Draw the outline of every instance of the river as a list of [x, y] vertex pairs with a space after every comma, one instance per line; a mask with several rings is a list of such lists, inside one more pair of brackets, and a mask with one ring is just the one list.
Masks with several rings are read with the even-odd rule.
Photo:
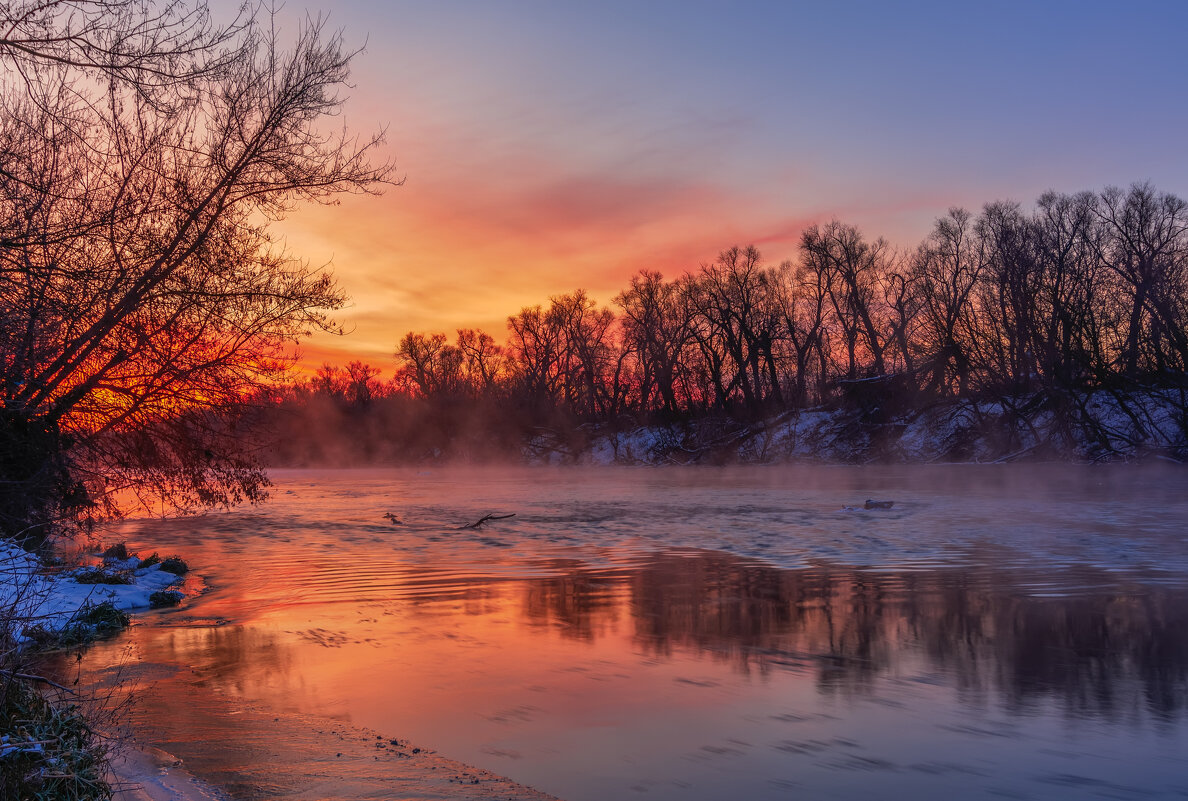
[[[272, 499], [259, 507], [181, 519], [127, 521], [117, 534], [140, 552], [180, 553], [191, 563], [199, 593], [179, 609], [145, 613], [127, 635], [87, 651], [80, 668], [114, 684], [117, 674], [140, 700], [132, 727], [233, 798], [384, 797], [398, 774], [411, 782], [413, 747], [494, 772], [566, 800], [651, 799], [1169, 798], [1188, 795], [1188, 471], [1171, 466], [935, 465], [902, 467], [608, 468], [488, 468], [275, 472]], [[335, 744], [351, 738], [375, 749], [374, 757]], [[894, 501], [890, 509], [864, 509], [866, 499]], [[486, 515], [514, 515], [464, 529]]]

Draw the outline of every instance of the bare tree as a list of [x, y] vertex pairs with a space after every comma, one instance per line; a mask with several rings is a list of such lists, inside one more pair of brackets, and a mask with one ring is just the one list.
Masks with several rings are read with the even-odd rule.
[[462, 350], [448, 343], [444, 334], [436, 333], [428, 335], [410, 332], [401, 341], [396, 354], [398, 362], [398, 379], [406, 388], [411, 389], [422, 397], [440, 400], [460, 395], [465, 387], [462, 369], [464, 358]]
[[1033, 229], [1016, 203], [998, 202], [986, 205], [975, 224], [975, 230], [985, 254], [985, 268], [977, 295], [978, 321], [970, 341], [970, 351], [984, 377], [983, 385], [1001, 395], [1014, 396], [1030, 392], [1039, 376], [1034, 344], [1040, 322], [1037, 302], [1043, 279], [1043, 267], [1034, 244]]
[[966, 335], [970, 327], [970, 297], [983, 271], [985, 255], [973, 229], [973, 217], [966, 209], [951, 208], [946, 216], [937, 220], [933, 231], [917, 253], [914, 265], [915, 280], [919, 283], [922, 300], [922, 322], [919, 330], [923, 364], [930, 374], [927, 389], [936, 394], [966, 394], [971, 364]]
[[690, 330], [708, 366], [717, 405], [723, 409], [730, 408], [738, 395], [747, 414], [758, 414], [771, 404], [782, 405], [781, 384], [775, 362], [775, 345], [780, 333], [778, 310], [773, 302], [769, 273], [762, 267], [760, 252], [753, 246], [742, 248], [736, 246], [723, 251], [714, 263], [705, 265], [686, 283], [687, 299], [695, 312]]
[[1092, 375], [1104, 376], [1110, 360], [1104, 352], [1101, 305], [1105, 302], [1099, 260], [1101, 227], [1096, 220], [1096, 196], [1090, 191], [1068, 196], [1049, 192], [1040, 197], [1032, 222], [1033, 240], [1043, 271], [1043, 280], [1037, 299], [1040, 323], [1032, 345], [1046, 387], [1067, 390], [1085, 386]]
[[123, 82], [144, 94], [201, 76], [214, 74], [235, 60], [228, 48], [252, 21], [245, 3], [236, 19], [223, 27], [214, 26], [205, 3], [191, 5], [175, 0], [156, 2], [149, 0], [16, 0], [0, 6], [0, 54], [7, 66], [20, 74], [30, 92], [40, 93], [45, 87], [43, 69], [67, 67]]
[[624, 338], [636, 355], [640, 369], [639, 386], [639, 402], [644, 411], [662, 411], [672, 417], [681, 410], [681, 402], [678, 398], [678, 388], [687, 371], [686, 351], [692, 337], [687, 305], [682, 302], [680, 284], [664, 280], [660, 272], [642, 271], [632, 278], [630, 288], [616, 297], [615, 302], [623, 311]]
[[563, 351], [563, 334], [558, 316], [537, 306], [523, 308], [519, 313], [508, 318], [510, 336], [508, 345], [515, 365], [515, 377], [529, 412], [539, 416], [559, 405], [562, 385], [561, 362]]
[[506, 379], [509, 369], [508, 358], [504, 348], [496, 344], [492, 336], [480, 330], [472, 329], [458, 329], [457, 334], [457, 346], [462, 353], [468, 382], [476, 395], [492, 396], [496, 391], [498, 386]]
[[1149, 184], [1135, 184], [1127, 193], [1113, 186], [1101, 193], [1097, 212], [1104, 228], [1100, 257], [1104, 265], [1119, 278], [1129, 298], [1124, 337], [1120, 350], [1121, 371], [1127, 378], [1138, 378], [1141, 371], [1161, 376], [1188, 369], [1188, 335], [1185, 330], [1185, 293], [1188, 289], [1188, 202], [1174, 195], [1156, 192]]
[[810, 378], [814, 371], [817, 375], [815, 387], [817, 401], [823, 396], [826, 377], [823, 365], [828, 291], [826, 274], [807, 265], [798, 267], [789, 261], [781, 264], [773, 276], [774, 300], [783, 323], [782, 339], [790, 345], [793, 367], [791, 403], [795, 406], [804, 407], [810, 403]]
[[0, 523], [9, 533], [32, 517], [50, 518], [68, 508], [86, 511], [111, 500], [111, 490], [134, 485], [180, 506], [234, 502], [258, 496], [265, 477], [208, 410], [237, 404], [292, 361], [292, 341], [311, 328], [334, 329], [328, 313], [344, 301], [329, 275], [292, 258], [272, 241], [267, 226], [299, 203], [324, 201], [342, 192], [371, 191], [387, 181], [390, 168], [369, 163], [380, 137], [360, 138], [324, 126], [340, 110], [352, 53], [318, 20], [308, 20], [286, 50], [267, 19], [242, 18], [230, 28], [212, 29], [203, 6], [144, 2], [8, 3], [0, 20], [0, 62], [7, 68], [0, 120], [0, 318], [0, 392], [3, 398]]
[[834, 220], [823, 227], [811, 226], [802, 236], [800, 247], [803, 261], [824, 276], [824, 282], [846, 349], [847, 361], [846, 378], [857, 379], [862, 356], [868, 354], [870, 359], [870, 371], [874, 376], [886, 373], [883, 355], [885, 345], [876, 307], [878, 283], [889, 246], [881, 239], [869, 244], [856, 227]]

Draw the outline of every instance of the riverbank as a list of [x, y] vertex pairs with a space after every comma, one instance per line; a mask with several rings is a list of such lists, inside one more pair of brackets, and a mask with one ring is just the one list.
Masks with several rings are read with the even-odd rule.
[[996, 400], [955, 400], [920, 409], [901, 408], [874, 387], [865, 394], [857, 381], [845, 403], [830, 407], [788, 411], [758, 420], [742, 421], [726, 417], [710, 417], [630, 427], [588, 426], [566, 432], [541, 430], [524, 445], [523, 457], [532, 463], [608, 465], [717, 464], [764, 464], [817, 461], [824, 464], [1050, 461], [1089, 462], [1141, 460], [1151, 458], [1182, 462], [1188, 459], [1188, 417], [1184, 390], [1158, 390], [1124, 394], [1105, 391], [1059, 398], [1011, 398]]
[[[86, 755], [87, 771], [62, 798], [113, 798], [123, 801], [223, 801], [236, 797], [274, 794], [283, 786], [288, 798], [327, 799], [389, 798], [548, 801], [553, 798], [499, 776], [443, 757], [430, 750], [327, 718], [293, 715], [243, 704], [231, 704], [208, 688], [142, 657], [135, 628], [119, 638], [117, 663], [76, 676], [75, 687], [65, 688], [76, 664], [73, 654], [43, 657], [47, 678], [21, 681], [21, 691], [33, 695], [34, 682], [56, 690], [46, 707], [46, 715], [70, 715], [80, 736], [92, 736], [92, 722], [74, 712], [74, 703], [82, 697], [104, 698], [106, 707], [128, 710], [112, 747], [110, 730], [89, 744]], [[110, 608], [121, 615], [162, 606], [160, 593], [175, 593], [183, 577], [170, 573], [172, 559], [142, 558], [117, 550], [101, 561], [97, 553], [90, 564], [73, 569], [51, 568], [15, 545], [0, 542], [0, 610], [12, 610], [7, 616], [10, 638], [26, 655], [35, 648], [53, 647], [52, 637], [69, 646], [117, 633], [115, 626], [97, 630], [90, 620], [90, 610]], [[63, 765], [48, 741], [27, 737], [28, 729], [1, 732], [0, 756], [15, 772], [17, 756], [23, 759], [20, 769], [34, 783]], [[226, 749], [225, 734], [230, 726], [236, 733], [236, 746], [246, 757], [236, 765], [214, 764], [204, 755]], [[171, 739], [160, 726], [162, 716], [190, 721], [184, 740]], [[214, 783], [202, 779], [188, 768], [199, 767]], [[92, 791], [90, 795], [79, 794], [84, 785]]]
[[48, 565], [36, 556], [9, 542], [0, 541], [0, 571], [5, 579], [0, 586], [0, 607], [12, 621], [13, 634], [16, 645], [28, 644], [40, 635], [59, 635], [78, 622], [85, 610], [107, 604], [124, 612], [147, 609], [162, 602], [164, 596], [159, 595], [183, 581], [185, 565], [175, 566], [155, 555], [146, 559], [123, 551], [121, 559], [94, 554], [93, 563], [65, 570], [61, 565]]
[[102, 706], [68, 682], [43, 675], [37, 661], [46, 650], [75, 648], [104, 637], [114, 636], [129, 624], [129, 611], [178, 603], [183, 594], [174, 588], [187, 570], [180, 559], [139, 558], [120, 547], [81, 559], [84, 563], [72, 569], [46, 561], [10, 542], [0, 542], [0, 713], [0, 765], [3, 769], [2, 797], [43, 797], [80, 799], [107, 798], [113, 785], [108, 770], [109, 743], [92, 714]]

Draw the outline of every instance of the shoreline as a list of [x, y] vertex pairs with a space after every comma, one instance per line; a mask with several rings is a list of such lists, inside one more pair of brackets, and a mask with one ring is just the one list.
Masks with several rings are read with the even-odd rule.
[[119, 634], [132, 622], [128, 613], [180, 602], [186, 566], [179, 558], [161, 559], [155, 554], [145, 561], [127, 553], [122, 544], [102, 554], [78, 554], [81, 565], [66, 570], [58, 560], [46, 560], [10, 541], [0, 541], [0, 641], [5, 645], [3, 669], [11, 681], [5, 688], [3, 715], [4, 729], [0, 756], [6, 763], [5, 792], [81, 792], [88, 795], [110, 787], [115, 773], [103, 723], [97, 723], [96, 716], [105, 714], [102, 707], [89, 707], [97, 698], [58, 681], [52, 670], [30, 669], [29, 665], [56, 650], [76, 649]]
[[304, 714], [279, 712], [254, 703], [230, 709], [217, 702], [203, 708], [207, 714], [233, 717], [239, 761], [216, 765], [217, 758], [176, 754], [184, 749], [213, 755], [215, 748], [205, 748], [208, 733], [224, 730], [222, 726], [198, 727], [195, 735], [183, 743], [158, 735], [169, 750], [140, 742], [113, 761], [113, 775], [126, 786], [112, 796], [118, 801], [229, 801], [238, 797], [273, 797], [306, 801], [338, 801], [399, 798], [405, 801], [434, 801], [444, 798], [481, 801], [560, 801], [556, 798], [501, 775], [444, 757], [436, 752], [343, 721]]
[[[208, 700], [195, 704], [212, 716], [233, 717], [242, 742], [268, 751], [257, 760], [244, 764], [244, 772], [218, 776], [251, 783], [253, 773], [286, 765], [287, 776], [272, 775], [273, 782], [290, 783], [295, 791], [285, 797], [309, 799], [391, 797], [428, 801], [445, 797], [492, 801], [497, 798], [518, 801], [553, 801], [557, 799], [494, 773], [442, 757], [434, 751], [341, 722], [307, 715], [296, 716], [254, 705], [234, 709], [211, 688], [196, 687]], [[191, 752], [185, 758], [165, 749], [181, 744], [201, 750], [201, 737], [187, 744], [164, 742], [151, 731], [152, 711], [168, 705], [163, 696], [185, 694], [178, 684], [169, 685], [169, 678], [153, 674], [154, 666], [134, 657], [132, 663], [120, 666], [112, 683], [105, 686], [103, 672], [89, 671], [83, 682], [128, 703], [133, 720], [121, 726], [124, 732], [115, 736], [116, 745], [105, 757], [104, 774], [117, 801], [229, 801], [236, 796], [219, 782], [206, 780], [190, 763], [201, 759]], [[5, 587], [11, 595], [27, 588], [37, 602], [30, 615], [49, 631], [66, 631], [86, 605], [110, 602], [119, 610], [140, 613], [152, 609], [151, 593], [181, 585], [184, 577], [162, 572], [159, 564], [137, 569], [131, 567], [139, 559], [107, 560], [107, 570], [133, 570], [131, 585], [81, 584], [73, 580], [78, 569], [43, 576], [41, 561], [10, 543], [0, 543], [0, 560], [17, 579]], [[136, 630], [153, 624], [141, 618], [139, 624], [104, 639], [134, 647]], [[367, 776], [359, 767], [377, 763], [395, 768]], [[326, 733], [324, 743], [303, 736], [314, 731]], [[283, 737], [275, 738], [277, 727], [287, 731]]]
[[113, 789], [112, 798], [118, 801], [230, 801], [229, 796], [190, 773], [184, 768], [181, 761], [172, 755], [146, 744], [135, 744], [124, 748], [109, 760], [110, 783]]

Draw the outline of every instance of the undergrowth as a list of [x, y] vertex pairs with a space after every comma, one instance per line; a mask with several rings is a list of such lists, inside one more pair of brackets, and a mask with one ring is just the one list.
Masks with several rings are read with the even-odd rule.
[[96, 567], [80, 569], [73, 574], [73, 578], [77, 583], [84, 584], [129, 585], [133, 583], [133, 578], [123, 571], [111, 571]]
[[110, 600], [96, 605], [85, 605], [62, 629], [48, 630], [39, 624], [25, 629], [24, 634], [40, 649], [68, 648], [87, 644], [96, 640], [113, 636], [128, 626], [130, 622], [129, 615], [116, 607]]
[[112, 788], [104, 781], [106, 747], [77, 706], [70, 703], [51, 703], [28, 682], [9, 675], [4, 678], [0, 694], [0, 799], [18, 801], [92, 801], [112, 798]]

